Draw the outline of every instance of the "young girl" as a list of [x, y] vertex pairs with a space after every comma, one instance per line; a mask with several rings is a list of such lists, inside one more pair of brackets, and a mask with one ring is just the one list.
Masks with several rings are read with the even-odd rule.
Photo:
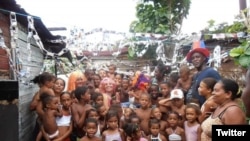
[[102, 80], [100, 75], [98, 74], [94, 74], [93, 77], [94, 84], [95, 90], [95, 92], [100, 92], [99, 89], [100, 84], [101, 80]]
[[217, 81], [216, 79], [208, 77], [208, 78], [203, 79], [200, 83], [199, 86], [198, 90], [200, 95], [205, 97], [206, 100], [201, 107], [201, 114], [199, 118], [199, 122], [202, 123], [213, 111], [217, 106], [218, 105], [214, 102], [212, 94], [213, 88]]
[[198, 121], [198, 117], [200, 116], [201, 112], [199, 107], [198, 104], [191, 103], [187, 105], [185, 110], [186, 116], [186, 121], [184, 122], [184, 126], [186, 141], [200, 141], [201, 139], [201, 129], [200, 125]]
[[105, 120], [106, 118], [106, 124], [102, 133], [102, 140], [105, 141], [124, 141], [125, 139], [124, 132], [119, 127], [119, 117], [117, 112], [112, 110], [110, 110], [106, 115]]
[[[123, 115], [123, 110], [120, 104], [115, 104], [111, 105], [111, 106], [109, 110], [111, 110], [116, 111], [119, 117], [119, 121]], [[120, 125], [120, 120], [119, 123]]]
[[131, 123], [135, 124], [140, 125], [141, 122], [139, 117], [134, 113], [135, 114], [131, 114], [129, 117], [129, 123]]
[[133, 89], [132, 89], [128, 91], [128, 105], [130, 106], [127, 106], [133, 109], [137, 108], [136, 105], [135, 101], [136, 102], [135, 94], [135, 90]]
[[86, 117], [88, 118], [92, 118], [96, 120], [97, 122], [97, 131], [95, 135], [97, 137], [101, 138], [101, 132], [104, 126], [104, 121], [102, 124], [99, 119], [100, 117], [100, 116], [97, 111], [96, 109], [91, 109], [86, 112]]
[[[57, 97], [53, 96], [52, 95], [45, 92], [43, 93], [42, 93], [40, 98], [42, 102], [42, 107], [43, 105], [44, 112], [41, 116], [41, 132], [43, 136], [46, 140], [50, 140], [55, 139], [59, 137], [59, 130], [56, 121], [56, 117], [60, 117], [62, 116], [62, 112], [60, 108], [59, 110], [59, 101]], [[40, 136], [38, 135], [37, 141], [38, 141]]]
[[162, 119], [162, 114], [159, 108], [158, 107], [152, 108], [151, 114], [152, 118], [153, 119], [157, 119], [159, 121], [160, 125], [160, 133], [165, 136], [166, 136], [166, 134], [165, 129], [169, 126], [167, 122], [166, 121]]
[[97, 119], [91, 118], [87, 118], [85, 121], [84, 126], [84, 130], [86, 133], [86, 135], [79, 140], [82, 141], [101, 141], [101, 138], [94, 135], [97, 133], [98, 129], [98, 124], [96, 120]]
[[123, 129], [124, 129], [126, 136], [126, 141], [147, 141], [147, 139], [141, 136], [143, 135], [141, 134], [142, 132], [138, 124], [132, 123], [126, 123]]
[[101, 80], [106, 77], [107, 77], [107, 71], [105, 69], [101, 68], [98, 72], [98, 73], [101, 78]]
[[120, 123], [120, 127], [122, 127], [127, 123], [129, 122], [129, 118], [131, 114], [135, 114], [133, 109], [131, 108], [124, 108], [122, 117], [121, 118]]
[[72, 100], [72, 104], [74, 104], [78, 103], [78, 100], [75, 95], [75, 91], [74, 89], [71, 93]]
[[105, 125], [105, 117], [108, 110], [109, 109], [106, 109], [104, 105], [96, 105], [96, 109], [99, 115], [99, 121], [101, 125]]
[[166, 130], [166, 132], [168, 139], [168, 141], [185, 141], [185, 132], [183, 128], [179, 126], [179, 123], [180, 117], [178, 113], [174, 111], [170, 111], [168, 114], [167, 122], [168, 121], [170, 128], [169, 126]]
[[62, 117], [56, 117], [56, 121], [58, 128], [59, 132], [59, 136], [58, 140], [66, 141], [70, 141], [70, 135], [72, 131], [73, 127], [71, 116], [72, 116], [71, 113], [70, 107], [72, 102], [72, 98], [70, 93], [68, 92], [63, 92], [60, 97], [61, 104], [60, 107], [62, 111]]
[[151, 119], [149, 122], [149, 126], [150, 134], [148, 137], [148, 140], [151, 141], [156, 141], [154, 140], [161, 141], [167, 141], [166, 137], [160, 133], [160, 131], [161, 125], [159, 120], [155, 119]]
[[53, 88], [54, 93], [56, 97], [58, 97], [59, 100], [61, 95], [61, 94], [64, 90], [65, 86], [65, 81], [61, 78], [57, 78], [55, 81]]
[[116, 69], [116, 65], [112, 64], [110, 64], [108, 68], [108, 71], [107, 76], [112, 79], [115, 79]]
[[121, 87], [122, 81], [122, 80], [124, 76], [123, 74], [116, 73], [115, 76], [114, 80], [116, 84], [117, 87]]
[[122, 81], [120, 95], [120, 99], [121, 103], [123, 106], [121, 107], [129, 107], [130, 103], [129, 101], [129, 97], [128, 93], [130, 89], [129, 83], [129, 79], [127, 78], [123, 78]]
[[103, 105], [103, 95], [100, 93], [96, 92], [91, 95], [92, 106], [95, 107], [98, 105]]

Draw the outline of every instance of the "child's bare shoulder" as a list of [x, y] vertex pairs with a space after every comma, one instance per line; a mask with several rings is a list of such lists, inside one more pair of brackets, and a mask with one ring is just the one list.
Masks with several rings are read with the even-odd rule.
[[183, 82], [182, 78], [179, 78], [177, 81], [177, 83], [182, 84]]
[[140, 108], [136, 108], [135, 110], [134, 108], [134, 111], [136, 114], [141, 112], [141, 109]]
[[167, 129], [166, 127], [166, 132], [169, 133], [173, 130], [169, 127]]
[[103, 139], [96, 137], [94, 141], [103, 141], [101, 140]]
[[196, 75], [191, 73], [189, 76], [189, 79], [193, 79], [193, 76]]
[[181, 133], [185, 132], [183, 128], [182, 127], [178, 127], [179, 132]]
[[216, 104], [213, 99], [210, 98], [206, 100], [205, 105], [212, 105]]
[[[95, 137], [90, 140], [92, 141], [101, 141], [102, 139], [98, 137]], [[88, 139], [84, 140], [79, 140], [82, 141], [89, 141], [89, 139], [87, 140]]]
[[86, 136], [83, 137], [79, 140], [82, 141], [87, 141], [88, 139], [87, 140]]
[[41, 94], [46, 92], [47, 93], [53, 96], [54, 96], [54, 92], [53, 89], [44, 87], [45, 88], [42, 88], [39, 90], [40, 94], [41, 96]]
[[118, 131], [123, 134], [124, 132], [125, 131], [121, 128], [119, 128]]
[[104, 132], [103, 130], [102, 136], [106, 136], [108, 132], [106, 129]]
[[58, 113], [58, 111], [56, 110], [47, 110], [47, 112], [46, 112], [49, 116], [53, 117], [57, 115]]
[[80, 113], [81, 113], [85, 111], [84, 107], [80, 104], [79, 103], [76, 103], [72, 104], [72, 109], [71, 107], [72, 110], [77, 112]]
[[186, 108], [186, 104], [183, 104], [181, 108], [181, 109], [185, 110]]
[[164, 135], [160, 134], [160, 139], [163, 141], [167, 141], [166, 137]]

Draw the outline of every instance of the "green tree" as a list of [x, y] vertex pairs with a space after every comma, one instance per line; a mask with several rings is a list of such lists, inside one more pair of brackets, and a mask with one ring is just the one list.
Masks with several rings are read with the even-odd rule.
[[132, 22], [130, 26], [130, 31], [133, 32], [151, 33], [166, 34], [178, 34], [180, 31], [182, 26], [182, 22], [184, 18], [188, 15], [190, 7], [191, 1], [192, 0], [142, 0], [142, 2], [138, 3], [137, 7], [136, 8], [136, 15], [138, 19], [138, 20]]
[[208, 21], [207, 20], [208, 26], [209, 28], [213, 27], [215, 23], [215, 20], [211, 19]]

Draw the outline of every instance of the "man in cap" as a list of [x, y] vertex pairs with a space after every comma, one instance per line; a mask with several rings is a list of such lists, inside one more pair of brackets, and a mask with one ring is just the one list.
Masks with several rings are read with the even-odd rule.
[[208, 49], [204, 48], [196, 48], [192, 50], [187, 54], [186, 59], [189, 63], [192, 63], [195, 68], [196, 68], [197, 72], [193, 77], [192, 84], [190, 89], [186, 96], [187, 103], [188, 102], [190, 102], [190, 100], [194, 102], [199, 102], [200, 106], [205, 102], [205, 97], [200, 95], [199, 96], [198, 89], [199, 85], [202, 79], [209, 77], [216, 78], [214, 79], [218, 80], [221, 78], [219, 74], [216, 70], [212, 68], [207, 66], [207, 63], [209, 59], [210, 53]]

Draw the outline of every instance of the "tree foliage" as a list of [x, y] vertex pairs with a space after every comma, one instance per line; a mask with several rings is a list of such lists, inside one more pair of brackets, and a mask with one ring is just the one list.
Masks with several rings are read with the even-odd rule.
[[239, 46], [230, 50], [230, 56], [233, 57], [235, 62], [241, 66], [245, 68], [248, 68], [250, 65], [250, 43], [247, 41], [244, 42]]
[[132, 22], [130, 26], [130, 31], [133, 32], [153, 33], [164, 34], [171, 34], [169, 33], [175, 34], [179, 33], [181, 28], [183, 19], [188, 15], [190, 7], [191, 1], [192, 0], [141, 0], [144, 2], [138, 3], [138, 4], [136, 8], [136, 15], [138, 19], [138, 20]]

